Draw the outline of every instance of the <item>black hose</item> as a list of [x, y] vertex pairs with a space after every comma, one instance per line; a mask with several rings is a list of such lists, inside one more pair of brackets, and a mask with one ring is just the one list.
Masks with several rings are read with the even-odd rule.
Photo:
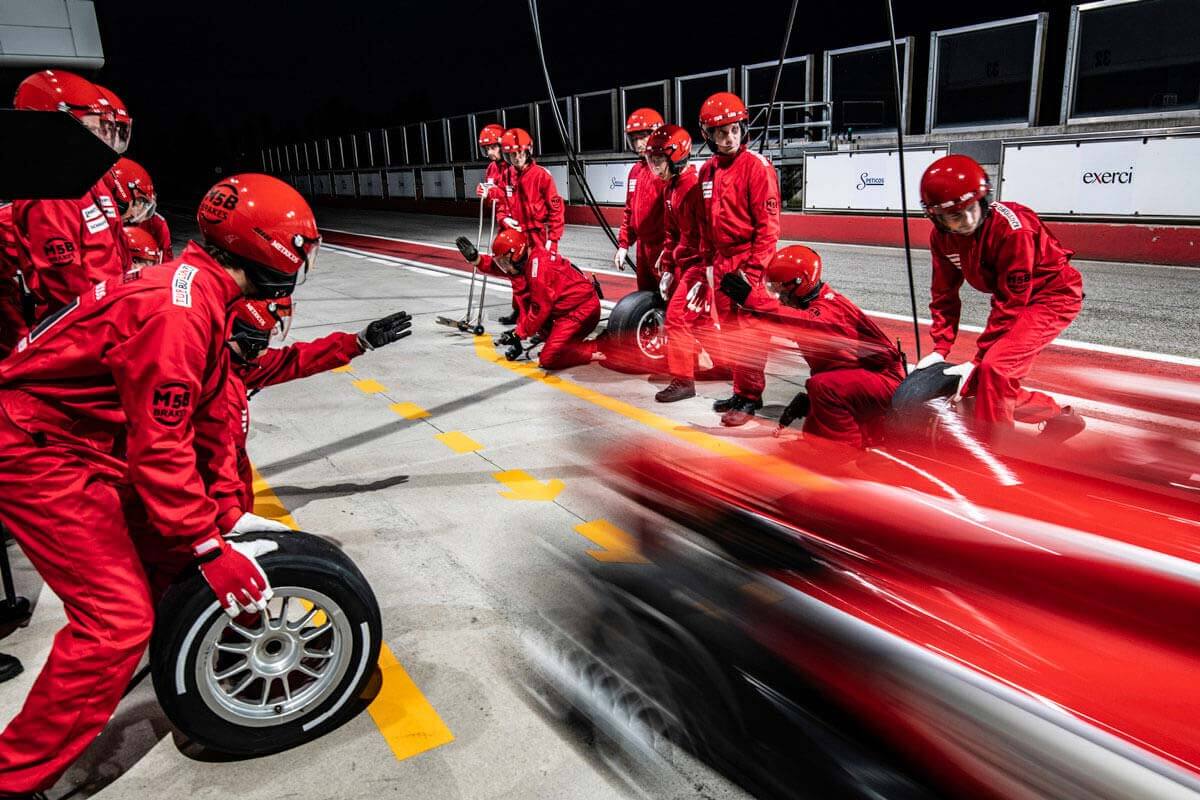
[[914, 276], [908, 219], [906, 183], [906, 174], [904, 160], [904, 120], [901, 84], [892, 0], [884, 0], [889, 28], [896, 102], [900, 189], [903, 235], [916, 349], [916, 359], [919, 363], [921, 356], [921, 340], [916, 301]]
[[[530, 17], [549, 101], [559, 134], [566, 152], [569, 166], [579, 182], [585, 202], [592, 211], [598, 223], [614, 247], [619, 248], [618, 238], [605, 218], [588, 184], [583, 166], [579, 162], [578, 156], [558, 106], [558, 99], [553, 87], [544, 51], [537, 5], [537, 0], [529, 0]], [[632, 261], [626, 256], [627, 263], [632, 268]]]
[[762, 132], [759, 137], [758, 148], [761, 154], [770, 127], [771, 117], [771, 111], [776, 101], [792, 30], [799, 3], [799, 0], [793, 0], [780, 53], [779, 62], [773, 83], [769, 102], [766, 108], [766, 118]]

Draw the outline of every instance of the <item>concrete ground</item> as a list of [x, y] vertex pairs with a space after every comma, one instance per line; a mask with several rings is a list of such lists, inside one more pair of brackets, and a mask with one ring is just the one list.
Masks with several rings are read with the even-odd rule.
[[[594, 798], [639, 796], [601, 756], [587, 732], [561, 723], [527, 692], [518, 640], [523, 628], [573, 596], [569, 564], [584, 564], [621, 545], [621, 532], [633, 526], [632, 508], [597, 479], [596, 466], [607, 445], [641, 435], [672, 436], [672, 425], [754, 447], [771, 434], [768, 425], [721, 431], [708, 404], [729, 391], [726, 383], [699, 384], [700, 397], [665, 408], [652, 403], [659, 382], [587, 365], [556, 378], [497, 360], [491, 344], [433, 324], [436, 314], [459, 315], [466, 292], [462, 276], [417, 269], [328, 247], [311, 279], [298, 292], [292, 338], [308, 341], [336, 330], [354, 331], [390, 312], [407, 309], [416, 319], [412, 337], [357, 359], [349, 372], [329, 373], [265, 390], [251, 402], [250, 453], [264, 482], [258, 498], [262, 514], [290, 513], [300, 527], [338, 540], [371, 581], [383, 611], [385, 644], [399, 665], [386, 669], [386, 702], [322, 739], [283, 754], [237, 762], [206, 761], [172, 733], [146, 680], [126, 698], [112, 724], [50, 797], [156, 798], [183, 796], [198, 798]], [[1197, 273], [1172, 268], [1083, 263], [1090, 311], [1067, 335], [1096, 343], [1193, 356]], [[831, 282], [872, 309], [904, 314], [908, 303], [897, 253], [883, 249], [823, 246]], [[16, 713], [62, 621], [61, 606], [14, 549], [20, 591], [39, 601], [32, 624], [3, 642], [3, 650], [23, 659], [27, 672], [0, 688], [0, 725]], [[445, 244], [460, 234], [474, 235], [474, 220], [328, 210], [319, 213], [323, 226]], [[741, 793], [713, 775], [688, 775], [654, 794], [663, 797], [738, 797]], [[610, 254], [595, 228], [571, 227], [563, 249], [582, 264], [602, 267]], [[801, 376], [768, 385], [768, 414], [787, 402]], [[508, 295], [496, 290], [488, 299], [493, 320], [508, 304]], [[982, 322], [985, 310], [979, 302], [968, 306], [964, 322]], [[918, 285], [927, 285], [927, 270], [919, 257]]]

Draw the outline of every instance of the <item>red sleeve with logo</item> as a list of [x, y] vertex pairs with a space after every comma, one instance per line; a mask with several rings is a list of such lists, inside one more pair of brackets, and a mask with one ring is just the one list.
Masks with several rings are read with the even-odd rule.
[[932, 263], [931, 299], [930, 303], [931, 321], [930, 333], [934, 351], [945, 357], [949, 355], [957, 336], [961, 312], [961, 302], [959, 291], [964, 281], [963, 271], [955, 266], [946, 255], [942, 247], [941, 234], [935, 229], [930, 234], [930, 245]]
[[255, 389], [279, 384], [315, 375], [347, 364], [363, 352], [356, 334], [337, 332], [310, 342], [298, 342], [282, 348], [274, 348], [264, 351], [255, 363], [255, 367], [244, 372], [243, 379], [248, 388]]
[[621, 226], [618, 235], [618, 247], [628, 249], [637, 241], [637, 232], [634, 221], [635, 192], [644, 170], [644, 163], [639, 161], [631, 167], [627, 176], [626, 187], [626, 196]]
[[554, 180], [549, 171], [543, 168], [539, 173], [539, 194], [543, 201], [546, 215], [543, 223], [547, 241], [560, 242], [563, 235], [565, 213], [562, 199], [559, 194]]
[[[108, 351], [105, 357], [127, 419], [128, 437], [126, 447], [130, 480], [143, 501], [152, 524], [163, 535], [194, 541], [212, 535], [217, 527], [218, 506], [210, 496], [201, 476], [196, 441], [196, 404], [208, 376], [208, 334], [201, 319], [180, 307], [170, 307], [151, 316], [133, 335]], [[213, 401], [222, 406], [220, 391], [204, 406], [199, 424], [203, 427], [220, 424], [221, 430], [207, 435], [228, 441], [226, 412], [210, 407]], [[213, 463], [218, 472], [225, 470], [236, 480], [236, 462], [230, 445], [228, 460], [223, 455]]]
[[75, 200], [19, 200], [14, 202], [14, 223], [17, 237], [21, 244], [23, 262], [22, 266], [29, 286], [40, 302], [52, 310], [65, 306], [75, 297], [84, 294], [92, 285], [82, 264], [80, 207]]
[[775, 169], [761, 156], [753, 154], [754, 158], [744, 158], [752, 165], [748, 170], [748, 196], [752, 230], [751, 236], [752, 248], [749, 257], [743, 266], [752, 284], [761, 283], [761, 273], [774, 257], [778, 243], [780, 231], [780, 197]]

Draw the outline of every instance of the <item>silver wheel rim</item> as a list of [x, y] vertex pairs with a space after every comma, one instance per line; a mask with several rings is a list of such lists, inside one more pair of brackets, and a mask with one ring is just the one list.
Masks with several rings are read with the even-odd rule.
[[234, 620], [219, 611], [202, 634], [195, 666], [196, 683], [203, 702], [222, 719], [246, 727], [269, 727], [291, 722], [316, 708], [334, 692], [347, 671], [353, 650], [353, 629], [343, 610], [329, 597], [310, 588], [285, 586], [275, 588], [275, 595], [253, 626], [245, 624], [245, 615]]
[[664, 357], [665, 341], [664, 314], [661, 308], [652, 308], [644, 313], [639, 319], [636, 330], [637, 343], [640, 350], [647, 358], [659, 360]]

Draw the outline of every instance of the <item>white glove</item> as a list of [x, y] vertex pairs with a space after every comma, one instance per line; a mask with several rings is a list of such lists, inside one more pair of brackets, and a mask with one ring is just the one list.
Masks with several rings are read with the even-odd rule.
[[919, 370], [944, 361], [944, 357], [939, 352], [933, 352], [918, 361], [914, 369]]
[[669, 299], [670, 288], [674, 279], [672, 272], [666, 272], [661, 275], [659, 286], [659, 291], [662, 298], [665, 301]]
[[274, 594], [269, 581], [257, 559], [279, 548], [276, 542], [265, 540], [227, 543], [215, 536], [195, 545], [193, 552], [198, 557], [204, 559], [199, 566], [200, 572], [210, 586], [227, 615], [234, 618], [244, 611], [250, 613], [264, 610]]
[[943, 370], [945, 375], [954, 375], [959, 376], [959, 380], [957, 389], [951, 401], [956, 403], [960, 401], [962, 397], [962, 393], [969, 378], [974, 369], [974, 363], [970, 361]]
[[504, 225], [514, 230], [520, 231], [521, 229], [520, 223], [515, 219], [511, 217], [504, 217], [501, 221]]
[[625, 262], [628, 252], [627, 248], [619, 247], [616, 252], [614, 259], [614, 263], [618, 270], [625, 271]]
[[487, 195], [491, 185], [490, 183], [481, 183], [477, 185], [476, 193], [477, 197], [483, 197]]
[[238, 520], [232, 529], [225, 534], [226, 537], [235, 536], [242, 534], [254, 532], [289, 532], [291, 528], [275, 520], [268, 519], [246, 511]]
[[693, 284], [687, 295], [687, 307], [690, 311], [698, 313], [708, 313], [711, 309], [709, 293], [705, 284], [698, 282]]

